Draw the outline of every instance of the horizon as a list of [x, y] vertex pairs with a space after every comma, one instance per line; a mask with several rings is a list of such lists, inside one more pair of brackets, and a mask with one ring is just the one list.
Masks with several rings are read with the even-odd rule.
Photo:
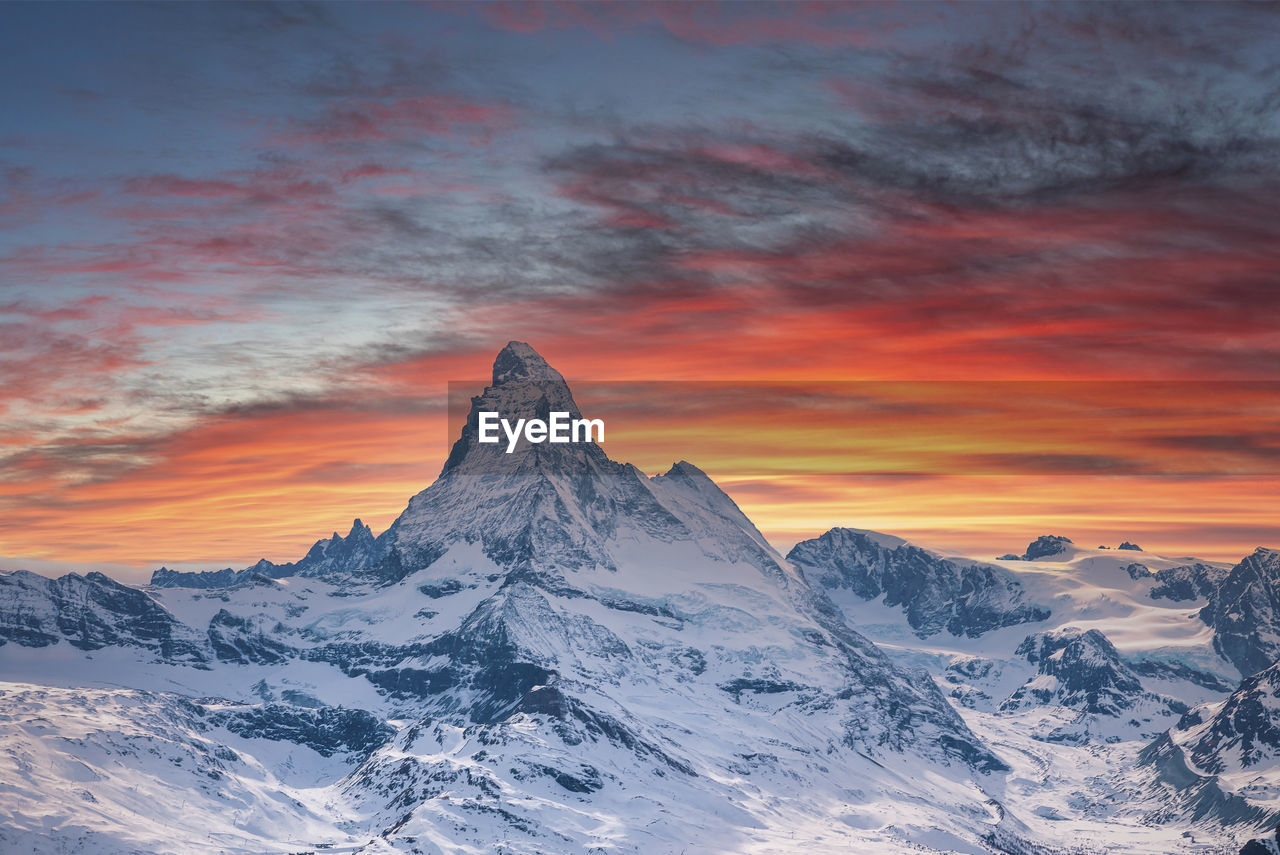
[[[932, 529], [906, 529], [890, 526], [878, 529], [872, 526], [837, 523], [820, 530], [800, 529], [794, 532], [761, 530], [767, 541], [783, 556], [797, 543], [817, 537], [835, 527], [871, 531], [902, 537], [912, 543], [942, 554], [989, 560], [1022, 546], [1009, 523], [997, 528], [990, 526], [957, 526]], [[663, 412], [653, 412], [671, 401], [670, 389], [695, 390], [709, 387], [703, 380], [671, 384], [650, 382], [615, 384], [577, 384], [566, 381], [576, 399], [575, 388], [585, 385], [599, 396], [596, 402], [615, 407], [634, 417], [640, 412], [639, 430], [623, 431], [624, 437], [630, 437], [635, 449], [652, 460], [661, 455], [668, 435], [662, 431], [673, 423]], [[1038, 483], [1043, 480], [1044, 470], [1025, 471], [1013, 476], [996, 472], [931, 474], [869, 471], [863, 474], [830, 475], [832, 462], [842, 462], [838, 455], [814, 458], [807, 450], [798, 457], [804, 468], [781, 475], [744, 473], [728, 480], [731, 486], [746, 487], [745, 493], [750, 496], [750, 486], [772, 478], [793, 485], [802, 481], [809, 489], [825, 480], [849, 480], [884, 487], [905, 483], [912, 486], [920, 482], [928, 484], [937, 479], [960, 479], [972, 484], [998, 479], [1007, 485], [1012, 477], [1015, 486], [1035, 478]], [[94, 564], [90, 566], [69, 562], [25, 559], [27, 566], [13, 566], [15, 561], [0, 555], [0, 571], [24, 570], [50, 576], [98, 571], [130, 584], [145, 584], [155, 570], [214, 571], [226, 568], [238, 570], [250, 567], [262, 558], [279, 565], [300, 559], [314, 542], [337, 535], [351, 527], [349, 523], [335, 527], [330, 535], [298, 535], [300, 546], [291, 554], [263, 555], [223, 565], [212, 562], [170, 562], [148, 567], [127, 563]], [[808, 404], [823, 409], [840, 410], [848, 387], [858, 390], [856, 405], [859, 414], [889, 407], [895, 419], [903, 419], [899, 409], [917, 404], [923, 399], [936, 399], [938, 387], [949, 390], [961, 384], [933, 384], [914, 381], [905, 383], [835, 384], [844, 394], [834, 394], [831, 383], [816, 388], [827, 390], [816, 394], [814, 384], [795, 387], [814, 399]], [[1141, 540], [1136, 554], [1151, 553], [1164, 557], [1200, 559], [1234, 564], [1255, 550], [1249, 549], [1237, 555], [1231, 553], [1193, 552], [1159, 548], [1158, 543], [1146, 537], [1150, 532], [1135, 536], [1121, 523], [1110, 528], [1090, 531], [1097, 537], [1083, 538], [1079, 533], [1048, 530], [1024, 535], [1025, 543], [1047, 534], [1067, 537], [1078, 550], [1117, 549], [1120, 541]], [[788, 447], [803, 448], [797, 437], [813, 438], [812, 425], [792, 419], [790, 426], [771, 424], [774, 429], [767, 438], [769, 454], [748, 453], [745, 458], [756, 461], [766, 459], [771, 467], [785, 466]], [[471, 404], [471, 396], [490, 384], [486, 381], [469, 384], [453, 381], [450, 385], [448, 422], [452, 432], [444, 447], [447, 451], [465, 430], [465, 415]], [[686, 441], [702, 442], [713, 452], [724, 452], [725, 445], [716, 434], [723, 428], [722, 420], [713, 416], [708, 420], [705, 406], [700, 415], [703, 423], [692, 431], [677, 429], [669, 433]], [[1063, 431], [1078, 451], [1088, 448], [1073, 431], [1079, 426], [1081, 401], [1070, 402], [1074, 410], [1065, 409], [1054, 414], [1056, 420], [1063, 420], [1063, 413], [1068, 413]], [[1204, 484], [1205, 474], [1167, 474], [1156, 476], [1142, 472], [1127, 477], [1137, 479], [1141, 489], [1147, 489], [1153, 476], [1168, 481], [1189, 480]], [[638, 466], [650, 479], [666, 473], [682, 461], [698, 466], [697, 461], [679, 457], [668, 465]], [[1087, 385], [1090, 394], [1086, 400], [1112, 394], [1116, 388], [1133, 389], [1132, 384], [1115, 385], [1103, 383]], [[712, 384], [720, 397], [751, 401], [741, 392], [757, 383], [727, 388], [719, 384]], [[385, 531], [391, 520], [371, 526], [365, 515], [357, 514], [348, 519], [370, 526], [375, 537]], [[712, 475], [713, 479], [753, 521], [750, 506]], [[1095, 486], [1102, 477], [1113, 484], [1127, 476], [1120, 474], [1104, 475], [1075, 475]], [[909, 448], [886, 454], [889, 460], [909, 459], [917, 452]], [[874, 397], [862, 390], [882, 390], [887, 384], [895, 394], [894, 398]], [[908, 402], [902, 392], [922, 386], [925, 390], [924, 396]], [[1011, 437], [1007, 430], [1001, 432], [999, 443], [992, 447], [1010, 448]], [[778, 383], [763, 386], [769, 395], [783, 394]], [[845, 499], [851, 489], [846, 485], [833, 490], [838, 498]], [[1138, 402], [1129, 397], [1124, 404], [1146, 414]], [[956, 437], [939, 437], [939, 445], [944, 447], [957, 441]], [[938, 431], [936, 413], [930, 413], [929, 430]], [[741, 465], [742, 455], [729, 457], [728, 466]], [[1031, 454], [1033, 466], [1039, 466], [1041, 457], [1052, 455]], [[950, 488], [948, 492], [972, 495], [974, 491]], [[1085, 542], [1093, 540], [1114, 541], [1091, 547]], [[743, 440], [739, 435], [732, 444], [736, 452]], [[1059, 404], [1065, 403], [1057, 395], [1058, 386], [1050, 385]], [[964, 436], [965, 444], [974, 442], [974, 436]], [[974, 405], [967, 402], [959, 408], [966, 411]], [[958, 406], [954, 397], [947, 401], [952, 408]], [[609, 456], [618, 462], [628, 463], [633, 461]], [[1107, 459], [1111, 464], [1123, 458], [1113, 457]], [[1069, 421], [1073, 412], [1077, 423]], [[997, 538], [1004, 545], [996, 547]]]

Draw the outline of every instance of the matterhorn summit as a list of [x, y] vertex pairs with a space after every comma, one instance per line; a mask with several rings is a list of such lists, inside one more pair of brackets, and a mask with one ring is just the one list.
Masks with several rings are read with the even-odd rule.
[[562, 375], [548, 364], [528, 343], [517, 341], [511, 341], [500, 351], [495, 359], [492, 372], [492, 383], [494, 387], [511, 383], [529, 382], [539, 384], [545, 388], [553, 388], [564, 391], [568, 396], [568, 387]]

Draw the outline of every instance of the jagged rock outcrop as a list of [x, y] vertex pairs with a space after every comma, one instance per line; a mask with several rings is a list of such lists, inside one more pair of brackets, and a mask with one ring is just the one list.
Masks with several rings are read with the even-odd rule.
[[1052, 728], [1038, 737], [1047, 741], [1080, 744], [1091, 741], [1118, 741], [1126, 734], [1149, 736], [1166, 728], [1187, 709], [1186, 704], [1145, 690], [1137, 674], [1127, 666], [1109, 640], [1096, 629], [1085, 630], [1069, 627], [1058, 631], [1038, 633], [1026, 638], [1015, 652], [1037, 667], [1037, 673], [1018, 688], [1000, 705], [999, 710], [1006, 713], [1042, 706], [1056, 706], [1078, 711], [1079, 715], [1072, 723]]
[[1134, 562], [1129, 564], [1122, 568], [1130, 579], [1137, 580], [1151, 578], [1155, 575], [1146, 565]]
[[1061, 554], [1073, 543], [1066, 536], [1044, 535], [1030, 543], [1022, 556], [1023, 560], [1033, 561]]
[[305, 746], [325, 757], [340, 753], [351, 753], [363, 758], [391, 740], [396, 730], [365, 710], [334, 707], [308, 708], [275, 702], [266, 704], [235, 706], [209, 706], [206, 724], [249, 738], [292, 743]]
[[887, 607], [901, 606], [911, 627], [923, 638], [945, 630], [956, 636], [976, 637], [996, 628], [1048, 619], [1050, 610], [1027, 601], [1021, 586], [1010, 574], [994, 566], [955, 562], [893, 538], [853, 529], [835, 528], [815, 539], [798, 543], [787, 555], [811, 583], [829, 591], [847, 589], [860, 598], [868, 601], [884, 595]]
[[1199, 770], [1215, 774], [1264, 766], [1275, 766], [1280, 760], [1280, 662], [1245, 679], [1221, 705], [1191, 710], [1178, 724], [1178, 741]]
[[1066, 629], [1027, 636], [1014, 653], [1037, 667], [1037, 676], [1016, 690], [1000, 707], [1005, 711], [1032, 705], [1053, 703], [1091, 713], [1116, 716], [1131, 708], [1144, 691], [1140, 679], [1124, 663], [1114, 646], [1099, 630]]
[[74, 573], [51, 579], [23, 571], [0, 574], [0, 645], [10, 642], [26, 647], [44, 647], [65, 641], [74, 647], [88, 652], [110, 646], [122, 646], [146, 649], [166, 661], [194, 664], [204, 663], [208, 657], [205, 646], [197, 633], [177, 620], [162, 606], [142, 591], [121, 584], [96, 571], [83, 576]]
[[1150, 597], [1157, 599], [1164, 598], [1175, 601], [1201, 600], [1211, 597], [1229, 573], [1229, 569], [1200, 562], [1161, 569], [1153, 573], [1156, 583], [1150, 591]]
[[1035, 561], [1066, 553], [1072, 542], [1069, 538], [1063, 536], [1049, 535], [1042, 535], [1030, 544], [1022, 555], [1007, 553], [999, 556], [997, 560], [1008, 561]]
[[159, 587], [185, 587], [207, 589], [230, 587], [247, 578], [251, 571], [247, 570], [238, 571], [229, 567], [216, 571], [201, 571], [197, 572], [172, 570], [166, 567], [162, 567], [152, 572], [150, 584]]
[[492, 384], [475, 398], [461, 436], [454, 445], [437, 482], [411, 499], [406, 509], [377, 540], [384, 575], [390, 580], [430, 565], [458, 540], [478, 544], [487, 557], [502, 566], [524, 565], [524, 572], [541, 573], [534, 565], [617, 569], [616, 550], [607, 545], [622, 538], [661, 539], [668, 543], [685, 543], [706, 557], [756, 563], [782, 583], [784, 574], [776, 554], [732, 501], [697, 468], [682, 461], [664, 475], [651, 479], [632, 466], [611, 461], [596, 443], [534, 444], [522, 441], [510, 455], [503, 444], [488, 445], [477, 442], [478, 414], [483, 411], [501, 412], [507, 418], [548, 418], [551, 412], [565, 412], [575, 419], [582, 416], [562, 376], [526, 344], [512, 341], [495, 360]]
[[1176, 601], [1207, 599], [1228, 575], [1229, 569], [1201, 562], [1164, 568], [1154, 571], [1144, 564], [1135, 562], [1123, 567], [1124, 572], [1134, 581], [1148, 579], [1155, 583], [1148, 594], [1154, 599], [1167, 599]]
[[[1157, 785], [1167, 787], [1171, 800], [1195, 820], [1212, 819], [1274, 829], [1280, 815], [1224, 788], [1222, 781], [1246, 779], [1245, 773], [1255, 776], [1255, 781], [1265, 780], [1264, 775], [1280, 766], [1280, 662], [1243, 680], [1225, 701], [1203, 705], [1184, 713], [1175, 726], [1148, 745], [1139, 755], [1139, 763], [1155, 771]], [[1241, 851], [1269, 851], [1263, 841]]]
[[1260, 547], [1232, 568], [1218, 586], [1210, 594], [1209, 602], [1200, 612], [1200, 618], [1214, 630], [1214, 648], [1246, 676], [1262, 671], [1280, 659], [1280, 551]]
[[217, 571], [190, 572], [169, 570], [163, 567], [153, 572], [150, 585], [161, 587], [182, 587], [208, 589], [225, 588], [262, 579], [280, 579], [294, 576], [319, 577], [329, 574], [352, 574], [377, 563], [380, 558], [371, 529], [357, 517], [345, 538], [336, 531], [329, 537], [318, 540], [303, 558], [296, 562], [277, 565], [263, 558], [253, 565], [238, 571], [227, 568]]
[[1257, 827], [1275, 824], [1276, 814], [1262, 807], [1252, 804], [1242, 796], [1224, 789], [1217, 776], [1196, 771], [1189, 763], [1184, 751], [1171, 737], [1170, 733], [1163, 733], [1138, 753], [1138, 765], [1152, 772], [1153, 778], [1148, 787], [1166, 807], [1151, 818], [1162, 822], [1171, 816], [1182, 816], [1196, 823], [1211, 821], [1225, 826], [1238, 825]]
[[286, 629], [278, 623], [275, 627], [264, 627], [260, 619], [235, 615], [225, 609], [220, 609], [210, 621], [207, 634], [211, 648], [219, 660], [243, 664], [270, 664], [284, 662], [297, 653], [280, 639]]

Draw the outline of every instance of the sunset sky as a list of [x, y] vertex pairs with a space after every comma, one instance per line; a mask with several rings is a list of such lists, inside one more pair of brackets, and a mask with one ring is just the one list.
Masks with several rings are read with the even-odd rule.
[[[439, 471], [447, 451], [449, 382], [484, 381], [495, 353], [510, 339], [528, 341], [575, 384], [583, 410], [609, 412], [606, 451], [655, 473], [684, 458], [706, 469], [781, 548], [838, 524], [883, 530], [980, 555], [1019, 551], [1037, 534], [1064, 534], [1087, 546], [1129, 539], [1160, 552], [1234, 560], [1280, 535], [1280, 5], [406, 4], [295, 5], [7, 3], [0, 8], [0, 569], [106, 569], [135, 582], [160, 565], [201, 570], [299, 558], [312, 541], [360, 517], [380, 532]], [[633, 381], [644, 405], [621, 407], [608, 390]]]

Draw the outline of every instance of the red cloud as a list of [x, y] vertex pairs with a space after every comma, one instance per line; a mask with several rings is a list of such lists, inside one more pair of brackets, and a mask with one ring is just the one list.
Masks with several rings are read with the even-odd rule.
[[191, 179], [170, 175], [157, 175], [130, 179], [126, 183], [126, 190], [131, 193], [144, 196], [167, 197], [223, 198], [244, 196], [245, 186], [233, 181], [214, 179]]
[[350, 99], [329, 104], [320, 117], [312, 119], [293, 120], [271, 137], [277, 143], [300, 144], [318, 143], [333, 144], [411, 139], [422, 136], [461, 136], [473, 141], [486, 142], [495, 134], [514, 125], [515, 111], [506, 105], [474, 103], [453, 95], [436, 94], [387, 101]]
[[348, 181], [366, 178], [372, 178], [410, 175], [414, 173], [412, 169], [388, 167], [378, 163], [369, 162], [344, 170], [341, 175], [341, 181]]
[[484, 6], [486, 19], [500, 29], [522, 33], [533, 33], [549, 29], [584, 29], [603, 39], [611, 39], [616, 32], [633, 30], [645, 26], [657, 26], [678, 39], [692, 43], [719, 46], [794, 42], [827, 48], [871, 46], [881, 40], [880, 31], [850, 20], [866, 11], [865, 6], [842, 3], [756, 3], [748, 4], [644, 2], [608, 4], [498, 2]]

